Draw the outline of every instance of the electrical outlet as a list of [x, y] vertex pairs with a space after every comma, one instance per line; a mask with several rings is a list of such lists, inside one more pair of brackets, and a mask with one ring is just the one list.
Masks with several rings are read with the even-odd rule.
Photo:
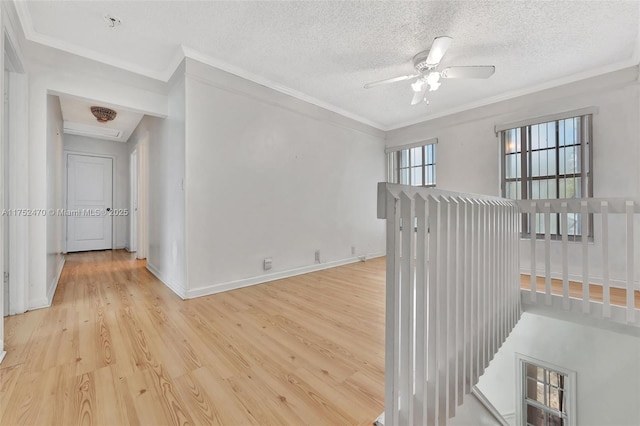
[[272, 258], [265, 258], [263, 264], [264, 271], [269, 270], [272, 268]]
[[354, 255], [356, 254], [356, 250], [355, 246], [351, 246], [351, 254]]
[[320, 250], [316, 250], [315, 253], [315, 261], [316, 263], [320, 263], [321, 259], [320, 261]]

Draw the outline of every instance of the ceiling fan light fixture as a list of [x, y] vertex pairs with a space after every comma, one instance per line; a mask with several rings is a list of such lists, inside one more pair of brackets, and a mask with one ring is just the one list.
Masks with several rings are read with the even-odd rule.
[[98, 122], [103, 123], [114, 120], [117, 114], [117, 112], [109, 108], [97, 106], [92, 106], [90, 109], [92, 113], [96, 118]]
[[426, 80], [427, 84], [429, 85], [429, 89], [430, 91], [434, 91], [438, 89], [439, 88], [441, 83], [439, 82], [440, 78], [440, 73], [436, 71], [432, 71], [427, 75]]
[[423, 90], [424, 82], [421, 77], [417, 80], [411, 84], [411, 86], [414, 92], [420, 92]]

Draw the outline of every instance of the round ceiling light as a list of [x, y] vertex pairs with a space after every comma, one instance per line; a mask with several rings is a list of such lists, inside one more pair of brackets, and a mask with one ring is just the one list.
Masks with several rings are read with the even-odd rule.
[[115, 119], [117, 112], [109, 108], [96, 106], [93, 106], [90, 108], [92, 113], [96, 118], [99, 122], [104, 123]]

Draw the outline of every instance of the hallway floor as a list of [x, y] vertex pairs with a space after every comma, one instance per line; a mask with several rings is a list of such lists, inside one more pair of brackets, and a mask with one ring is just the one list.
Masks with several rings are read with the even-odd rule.
[[7, 356], [0, 366], [0, 425], [63, 425], [88, 424], [103, 425], [270, 424], [274, 425], [369, 424], [383, 411], [384, 385], [384, 258], [376, 259], [183, 302], [145, 269], [145, 264], [123, 250], [69, 254], [51, 307], [5, 318]]

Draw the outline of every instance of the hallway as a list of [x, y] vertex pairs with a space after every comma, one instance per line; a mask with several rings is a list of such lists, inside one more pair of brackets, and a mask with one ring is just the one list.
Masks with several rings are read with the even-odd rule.
[[183, 302], [145, 269], [145, 264], [123, 250], [69, 254], [52, 307], [5, 318], [7, 356], [0, 367], [0, 425], [80, 424], [113, 425], [138, 424], [370, 424], [383, 410], [384, 376], [384, 258], [376, 259]]

